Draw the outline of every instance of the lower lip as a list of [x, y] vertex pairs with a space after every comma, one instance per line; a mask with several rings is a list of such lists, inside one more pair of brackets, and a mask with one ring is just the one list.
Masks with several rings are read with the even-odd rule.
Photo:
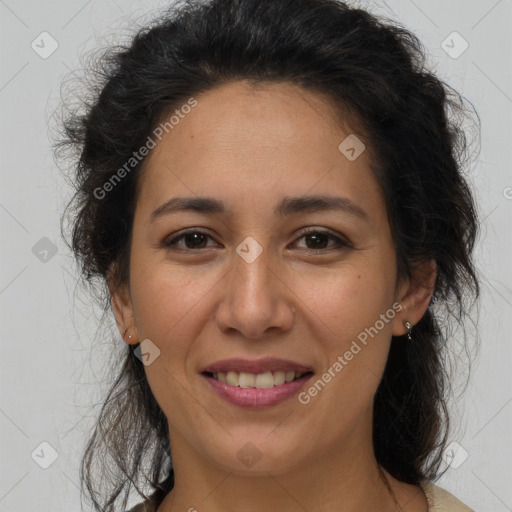
[[204, 374], [202, 376], [219, 396], [228, 402], [239, 407], [250, 408], [261, 408], [276, 405], [285, 401], [291, 397], [298, 394], [300, 389], [314, 374], [307, 374], [296, 380], [279, 385], [264, 389], [250, 388], [244, 388], [237, 386], [233, 386]]

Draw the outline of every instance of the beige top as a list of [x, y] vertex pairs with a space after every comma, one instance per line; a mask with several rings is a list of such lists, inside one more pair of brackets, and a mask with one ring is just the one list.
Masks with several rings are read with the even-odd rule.
[[[475, 512], [475, 511], [460, 501], [447, 491], [429, 481], [422, 481], [420, 485], [426, 496], [429, 507], [427, 512]], [[125, 512], [154, 512], [151, 508], [143, 506], [145, 504], [140, 504]]]
[[475, 512], [475, 511], [460, 501], [447, 491], [429, 481], [422, 481], [420, 484], [426, 495], [429, 506], [428, 512]]

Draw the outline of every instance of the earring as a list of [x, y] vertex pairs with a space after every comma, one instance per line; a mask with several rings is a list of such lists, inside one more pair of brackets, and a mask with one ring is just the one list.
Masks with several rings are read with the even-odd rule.
[[411, 333], [413, 325], [412, 327], [412, 325], [409, 321], [405, 321], [404, 324], [407, 330], [407, 335], [408, 341], [412, 341], [412, 337]]
[[[130, 333], [127, 337], [129, 341], [126, 343], [130, 343], [128, 342], [132, 341], [133, 336]], [[127, 331], [128, 333], [128, 327], [123, 333], [123, 339], [125, 338]]]

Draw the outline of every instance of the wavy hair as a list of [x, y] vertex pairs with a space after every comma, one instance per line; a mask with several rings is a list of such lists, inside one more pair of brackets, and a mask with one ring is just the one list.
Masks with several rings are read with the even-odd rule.
[[[145, 142], [158, 123], [191, 97], [233, 80], [245, 80], [254, 84], [287, 82], [322, 95], [371, 151], [373, 170], [383, 192], [396, 251], [398, 277], [411, 276], [415, 266], [433, 259], [438, 267], [432, 304], [413, 330], [413, 343], [393, 337], [386, 369], [374, 399], [374, 450], [378, 463], [397, 479], [412, 484], [437, 476], [449, 426], [447, 403], [450, 388], [446, 362], [449, 320], [461, 326], [480, 290], [472, 256], [478, 226], [475, 204], [464, 173], [471, 154], [463, 123], [469, 117], [467, 101], [426, 67], [426, 51], [419, 39], [400, 24], [335, 0], [198, 0], [178, 3], [134, 35], [129, 45], [108, 47], [90, 71], [97, 79], [81, 110], [69, 111], [62, 123], [62, 136], [56, 150], [74, 149], [72, 181], [77, 189], [63, 216], [72, 220], [67, 235], [85, 281], [103, 290], [103, 309], [110, 312], [107, 280], [111, 277], [118, 287], [128, 281], [131, 232], [139, 176], [144, 159], [102, 199], [95, 192], [106, 183]], [[82, 485], [96, 510], [104, 512], [118, 510], [133, 488], [156, 508], [174, 485], [167, 420], [149, 388], [143, 365], [128, 345], [83, 456], [81, 468]]]

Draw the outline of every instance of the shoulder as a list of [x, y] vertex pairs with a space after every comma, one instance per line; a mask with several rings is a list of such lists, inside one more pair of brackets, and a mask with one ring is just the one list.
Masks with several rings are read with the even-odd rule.
[[[475, 511], [463, 503], [450, 493], [444, 489], [436, 485], [429, 481], [426, 480], [419, 483], [426, 496], [429, 507], [428, 512], [475, 512]], [[152, 508], [142, 503], [124, 512], [154, 512]]]
[[143, 503], [141, 503], [130, 509], [125, 511], [126, 512], [153, 512], [153, 509], [149, 507]]
[[[440, 487], [427, 480], [423, 480], [420, 485], [427, 498], [428, 506], [428, 512], [475, 512], [474, 510], [463, 503], [452, 494]], [[154, 512], [142, 503], [124, 512]]]
[[463, 503], [450, 493], [447, 491], [429, 481], [425, 480], [420, 483], [421, 486], [426, 495], [429, 506], [429, 512], [475, 512], [475, 511]]

